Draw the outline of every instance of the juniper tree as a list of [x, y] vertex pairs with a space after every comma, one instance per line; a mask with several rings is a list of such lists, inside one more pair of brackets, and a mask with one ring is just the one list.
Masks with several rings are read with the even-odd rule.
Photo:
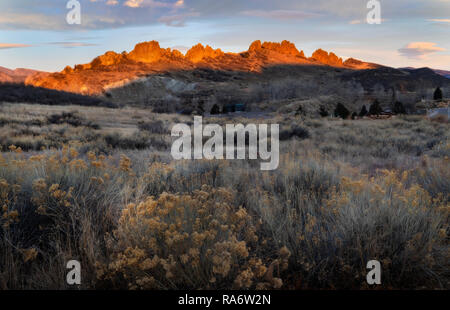
[[393, 108], [393, 112], [396, 114], [406, 114], [406, 110], [402, 102], [396, 101]]
[[335, 117], [340, 117], [344, 119], [347, 119], [349, 117], [350, 113], [350, 112], [343, 104], [339, 103], [338, 103], [336, 108], [334, 112]]
[[329, 115], [328, 111], [322, 106], [321, 106], [319, 110], [319, 113], [321, 117], [328, 117]]
[[439, 88], [441, 87], [437, 87], [437, 88], [434, 93], [434, 96], [433, 97], [435, 101], [441, 101], [443, 98], [443, 94], [441, 89]]
[[383, 111], [380, 104], [378, 100], [375, 100], [372, 104], [369, 109], [369, 115], [380, 115]]
[[213, 115], [220, 114], [220, 109], [218, 105], [216, 104], [214, 104], [211, 110], [210, 114]]
[[360, 113], [359, 114], [360, 117], [363, 117], [367, 115], [368, 113], [367, 109], [365, 105], [363, 105], [363, 106]]

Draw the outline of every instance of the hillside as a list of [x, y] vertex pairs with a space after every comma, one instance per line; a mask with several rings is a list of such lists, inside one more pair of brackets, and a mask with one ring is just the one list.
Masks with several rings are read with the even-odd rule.
[[157, 41], [138, 43], [131, 52], [118, 53], [110, 51], [97, 57], [87, 64], [68, 66], [61, 72], [51, 73], [38, 73], [27, 78], [26, 84], [39, 87], [93, 96], [98, 96], [120, 105], [134, 105], [150, 107], [159, 112], [196, 112], [202, 114], [211, 110], [216, 104], [222, 108], [231, 104], [244, 104], [247, 110], [263, 110], [317, 114], [319, 107], [330, 112], [335, 108], [337, 102], [344, 102], [348, 108], [355, 112], [359, 111], [363, 105], [369, 105], [376, 99], [386, 106], [399, 100], [408, 106], [408, 110], [414, 110], [415, 103], [423, 99], [431, 98], [436, 87], [442, 87], [445, 97], [450, 97], [450, 80], [428, 69], [396, 69], [351, 58], [344, 60], [332, 52], [317, 49], [309, 58], [292, 43], [285, 41], [279, 43], [254, 41], [246, 51], [239, 53], [228, 53], [221, 50], [199, 44], [191, 48], [185, 55], [177, 50], [161, 48]]
[[32, 75], [39, 73], [41, 73], [41, 71], [34, 70], [21, 68], [16, 68], [18, 69], [13, 70], [3, 67], [0, 66], [0, 83], [24, 83], [27, 78]]
[[[447, 78], [450, 78], [450, 71], [435, 69], [430, 69], [437, 74], [438, 74]], [[401, 70], [407, 70], [409, 71], [414, 70], [418, 70], [418, 68], [410, 67], [405, 67], [403, 68], [398, 68]], [[429, 69], [427, 68], [419, 68], [422, 69]]]
[[434, 70], [434, 72], [443, 76], [450, 79], [450, 71], [440, 70]]
[[50, 105], [68, 105], [91, 106], [102, 106], [115, 107], [115, 105], [99, 98], [61, 91], [32, 86], [21, 83], [0, 83], [0, 103], [4, 102], [13, 103], [28, 103]]

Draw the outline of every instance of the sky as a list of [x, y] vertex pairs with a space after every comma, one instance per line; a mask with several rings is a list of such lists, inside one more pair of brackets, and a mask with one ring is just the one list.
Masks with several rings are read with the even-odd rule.
[[[110, 50], [118, 52], [131, 51], [138, 42], [157, 40], [162, 47], [176, 48], [183, 52], [199, 42], [227, 52], [244, 52], [254, 40], [281, 42], [288, 39], [309, 56], [318, 48], [332, 51], [345, 59], [350, 57], [394, 67], [428, 67], [437, 69], [450, 70], [450, 0], [204, 0], [0, 0], [0, 66], [11, 68], [28, 68], [47, 71], [60, 71], [67, 65], [87, 63], [97, 56]], [[381, 10], [381, 24], [371, 24], [367, 23], [367, 16], [373, 7], [368, 8], [369, 2], [379, 2]], [[75, 8], [72, 3], [80, 3], [81, 24], [71, 24], [67, 23], [67, 15]]]

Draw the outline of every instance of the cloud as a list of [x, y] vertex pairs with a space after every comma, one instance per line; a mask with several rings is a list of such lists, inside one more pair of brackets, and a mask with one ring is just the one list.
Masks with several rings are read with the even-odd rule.
[[20, 48], [29, 47], [32, 45], [22, 44], [6, 43], [0, 43], [0, 49], [5, 49]]
[[427, 19], [427, 21], [432, 23], [432, 24], [437, 26], [446, 27], [450, 26], [450, 19]]
[[[185, 22], [169, 22], [177, 16], [187, 16], [191, 12], [198, 12], [198, 16], [190, 16], [191, 19], [200, 18], [204, 20], [216, 21], [220, 18], [252, 17], [272, 19], [287, 21], [292, 20], [302, 20], [321, 16], [326, 18], [326, 24], [337, 24], [341, 25], [350, 21], [364, 21], [367, 14], [367, 1], [355, 0], [246, 0], [227, 0], [223, 1], [211, 0], [86, 0], [80, 0], [82, 13], [82, 24], [70, 27], [65, 21], [65, 17], [68, 12], [62, 0], [42, 0], [36, 1], [22, 0], [0, 1], [0, 29], [64, 30], [69, 29], [107, 29], [132, 26], [151, 25], [160, 22], [173, 25], [181, 25]], [[434, 0], [397, 0], [383, 2], [382, 12], [383, 18], [399, 20], [405, 18], [411, 20], [416, 18], [429, 21], [438, 25], [450, 25], [443, 12], [450, 12], [450, 1]], [[98, 21], [99, 16], [108, 22]]]
[[[356, 20], [352, 20], [347, 23], [351, 25], [363, 24], [367, 24], [367, 20], [354, 19]], [[389, 21], [389, 19], [386, 19], [382, 18], [381, 21], [383, 23]]]
[[68, 48], [83, 47], [97, 46], [98, 45], [93, 43], [75, 42], [51, 42], [47, 44], [54, 45], [56, 45], [64, 48]]
[[137, 8], [141, 6], [142, 6], [143, 0], [128, 0], [124, 3], [124, 7], [125, 6], [133, 8]]
[[91, 0], [89, 1], [94, 3], [96, 2], [101, 3], [99, 2], [104, 2], [107, 4], [105, 5], [113, 6], [117, 5], [119, 3], [118, 0]]
[[401, 55], [406, 57], [413, 58], [420, 58], [418, 59], [424, 58], [429, 55], [437, 52], [444, 51], [445, 51], [445, 49], [437, 46], [436, 47], [437, 43], [427, 42], [412, 42], [405, 46], [405, 47], [398, 50]]
[[282, 20], [301, 20], [320, 16], [320, 14], [296, 10], [273, 10], [269, 11], [265, 10], [250, 10], [246, 11], [241, 11], [241, 15], [256, 17], [264, 18], [268, 18]]
[[183, 27], [185, 26], [185, 22], [188, 17], [192, 17], [199, 16], [199, 13], [195, 12], [191, 12], [189, 13], [174, 15], [162, 16], [162, 17], [158, 19], [158, 21], [172, 27]]
[[115, 28], [125, 25], [126, 21], [119, 16], [115, 17], [104, 15], [82, 14], [82, 25], [68, 25], [65, 19], [65, 11], [64, 14], [52, 16], [48, 16], [43, 14], [31, 14], [9, 13], [3, 13], [0, 16], [0, 29], [19, 29], [42, 30], [70, 30]]
[[436, 22], [441, 23], [450, 23], [450, 19], [429, 19], [428, 21]]
[[175, 4], [174, 6], [177, 7], [183, 7], [184, 5], [184, 0], [178, 0]]
[[0, 16], [0, 28], [9, 29], [31, 29], [35, 30], [54, 29], [60, 29], [64, 24], [63, 17], [61, 20], [57, 20], [49, 16], [42, 14], [35, 14], [31, 13], [27, 14], [17, 13], [2, 13]]
[[139, 8], [143, 7], [156, 8], [179, 8], [184, 6], [184, 0], [179, 0], [175, 2], [165, 2], [153, 0], [127, 0], [123, 5], [132, 8]]

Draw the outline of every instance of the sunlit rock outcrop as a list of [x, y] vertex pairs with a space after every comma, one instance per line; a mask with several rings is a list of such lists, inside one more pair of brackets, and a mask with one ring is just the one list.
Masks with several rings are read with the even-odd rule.
[[217, 58], [224, 55], [224, 51], [223, 53], [219, 48], [215, 50], [208, 45], [205, 48], [202, 44], [198, 44], [194, 46], [186, 53], [186, 59], [187, 59], [195, 63], [199, 62], [206, 58]]
[[320, 63], [332, 66], [337, 66], [339, 67], [344, 65], [343, 63], [343, 59], [339, 57], [332, 52], [328, 53], [328, 52], [321, 49], [317, 49], [312, 55], [311, 59], [320, 62]]

